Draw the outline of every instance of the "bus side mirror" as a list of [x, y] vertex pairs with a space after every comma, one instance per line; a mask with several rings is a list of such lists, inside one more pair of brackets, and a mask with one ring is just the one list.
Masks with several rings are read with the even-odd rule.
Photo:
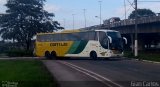
[[112, 43], [112, 38], [109, 36], [108, 35], [109, 42]]
[[122, 37], [125, 42], [126, 45], [127, 43], [127, 38], [123, 37]]

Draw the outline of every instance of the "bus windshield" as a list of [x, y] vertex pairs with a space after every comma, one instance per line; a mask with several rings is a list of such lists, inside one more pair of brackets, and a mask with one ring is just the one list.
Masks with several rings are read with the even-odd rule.
[[112, 38], [121, 38], [121, 36], [119, 32], [106, 32], [108, 33], [106, 34]]
[[110, 47], [111, 50], [121, 50], [121, 52], [123, 47], [122, 40], [121, 36], [119, 32], [107, 32], [107, 35], [111, 37], [112, 38], [112, 42], [109, 47]]
[[[122, 47], [123, 49], [122, 45], [122, 41], [121, 36], [119, 32], [109, 31], [111, 32], [105, 32], [107, 33], [103, 32], [100, 32], [99, 37], [100, 35], [100, 43], [102, 47], [106, 49], [117, 50], [122, 51]], [[109, 37], [111, 37], [112, 42], [110, 42]]]

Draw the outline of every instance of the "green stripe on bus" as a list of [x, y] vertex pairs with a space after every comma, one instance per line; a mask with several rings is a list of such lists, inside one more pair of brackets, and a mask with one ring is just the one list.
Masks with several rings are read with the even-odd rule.
[[71, 54], [78, 54], [82, 52], [86, 46], [88, 42], [89, 41], [83, 41], [85, 40], [81, 41], [80, 42], [80, 43], [75, 52], [74, 50], [74, 53]]
[[67, 53], [69, 54], [73, 54], [77, 49], [80, 43], [80, 41], [75, 41]]

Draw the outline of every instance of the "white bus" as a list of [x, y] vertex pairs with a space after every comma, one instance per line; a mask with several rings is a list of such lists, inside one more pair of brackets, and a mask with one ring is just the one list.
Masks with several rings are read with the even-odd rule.
[[126, 39], [123, 40], [119, 32], [118, 31], [110, 30], [87, 30], [89, 31], [83, 30], [69, 30], [58, 33], [41, 33], [37, 34], [35, 52], [37, 56], [44, 56], [48, 58], [68, 57], [89, 57], [93, 59], [101, 58], [118, 57], [123, 56], [123, 42], [125, 42], [127, 43]]

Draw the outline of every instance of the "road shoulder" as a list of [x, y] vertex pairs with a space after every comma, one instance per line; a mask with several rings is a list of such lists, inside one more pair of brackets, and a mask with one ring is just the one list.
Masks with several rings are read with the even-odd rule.
[[69, 67], [62, 64], [57, 61], [53, 60], [42, 60], [42, 61], [47, 68], [53, 76], [54, 77], [55, 77], [58, 82], [60, 86], [61, 87], [98, 87], [96, 86], [101, 87], [105, 87], [105, 85], [104, 85], [100, 82], [97, 81], [97, 80], [90, 77], [80, 72]]

